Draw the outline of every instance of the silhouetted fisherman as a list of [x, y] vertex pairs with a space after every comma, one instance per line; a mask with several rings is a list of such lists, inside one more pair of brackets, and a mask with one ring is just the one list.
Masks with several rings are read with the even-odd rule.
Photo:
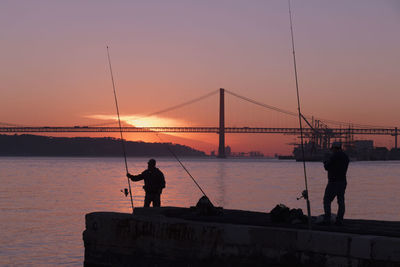
[[148, 161], [148, 168], [139, 175], [131, 175], [128, 171], [127, 176], [133, 181], [137, 181], [144, 180], [144, 184], [143, 189], [144, 187], [145, 193], [144, 207], [149, 207], [151, 202], [153, 202], [153, 207], [161, 207], [161, 202], [160, 198], [163, 188], [165, 188], [165, 179], [163, 174], [156, 166], [156, 162], [153, 158]]
[[330, 224], [331, 216], [331, 203], [336, 196], [338, 205], [338, 210], [335, 225], [342, 225], [345, 211], [345, 199], [344, 197], [347, 184], [346, 175], [349, 163], [349, 159], [347, 155], [343, 152], [340, 142], [334, 142], [331, 147], [332, 153], [328, 160], [324, 162], [324, 167], [328, 172], [328, 183], [326, 187], [323, 201], [324, 205], [324, 220], [322, 224], [326, 225]]

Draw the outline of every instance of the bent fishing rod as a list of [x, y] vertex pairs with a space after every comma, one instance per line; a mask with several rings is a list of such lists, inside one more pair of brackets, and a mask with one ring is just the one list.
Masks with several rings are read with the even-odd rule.
[[[111, 78], [113, 89], [114, 96], [118, 121], [120, 131], [120, 135], [122, 148], [124, 159], [126, 173], [128, 173], [128, 169], [126, 152], [125, 145], [123, 137], [121, 124], [119, 110], [117, 98], [115, 85], [114, 78], [112, 70], [111, 60], [110, 59], [109, 48], [107, 45], [107, 53], [109, 66]], [[127, 176], [129, 190], [130, 200], [131, 201], [132, 213], [134, 210], [133, 201], [131, 189], [130, 179]]]
[[311, 231], [311, 210], [309, 198], [307, 176], [305, 160], [304, 143], [304, 135], [302, 125], [302, 117], [300, 100], [298, 80], [297, 69], [296, 59], [295, 52], [295, 46], [293, 30], [293, 26], [290, 0], [288, 0], [288, 4], [290, 24], [291, 40], [292, 45], [293, 61], [295, 79], [297, 98], [298, 113], [300, 132], [301, 144], [301, 148], [303, 160], [304, 179], [305, 183], [305, 189], [302, 193], [302, 197], [306, 200], [308, 220], [308, 226]]

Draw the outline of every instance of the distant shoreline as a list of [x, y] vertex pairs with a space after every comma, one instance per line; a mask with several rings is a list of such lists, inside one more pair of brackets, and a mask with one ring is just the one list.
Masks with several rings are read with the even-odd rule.
[[[109, 137], [98, 138], [84, 137], [53, 137], [23, 134], [24, 135], [0, 135], [0, 156], [15, 157], [78, 157], [123, 157], [123, 152], [121, 146], [121, 139]], [[172, 157], [170, 150], [178, 156], [183, 157], [207, 157], [206, 153], [184, 145], [169, 143], [151, 143], [127, 141], [125, 139], [124, 143], [127, 157]]]

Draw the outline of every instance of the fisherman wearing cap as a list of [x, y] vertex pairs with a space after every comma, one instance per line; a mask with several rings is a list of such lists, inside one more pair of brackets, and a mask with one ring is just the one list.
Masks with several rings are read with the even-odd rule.
[[324, 220], [322, 224], [329, 225], [331, 217], [331, 203], [336, 196], [338, 205], [338, 210], [335, 225], [342, 225], [345, 211], [345, 200], [344, 198], [346, 186], [347, 186], [346, 175], [349, 163], [349, 159], [347, 155], [343, 152], [340, 142], [334, 142], [331, 147], [332, 153], [328, 160], [324, 162], [324, 167], [328, 174], [328, 183], [326, 187], [323, 201], [324, 207]]
[[153, 159], [148, 160], [148, 168], [139, 175], [131, 175], [128, 171], [127, 177], [133, 181], [137, 181], [144, 180], [144, 184], [143, 189], [144, 187], [145, 193], [144, 207], [149, 207], [151, 202], [153, 202], [153, 207], [160, 207], [161, 203], [160, 196], [162, 192], [163, 188], [165, 188], [165, 179], [163, 173], [159, 169], [155, 167], [157, 162]]

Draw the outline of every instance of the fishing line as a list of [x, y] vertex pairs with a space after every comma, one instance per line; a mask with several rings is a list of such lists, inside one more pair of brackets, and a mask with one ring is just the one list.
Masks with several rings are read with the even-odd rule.
[[[127, 162], [126, 151], [123, 137], [121, 124], [119, 110], [116, 92], [114, 78], [112, 70], [111, 60], [110, 59], [109, 48], [107, 45], [107, 50], [108, 60], [111, 77], [114, 95], [115, 102], [118, 119], [118, 122], [120, 130], [120, 134], [121, 142], [123, 153], [125, 165], [126, 173], [128, 173], [128, 167]], [[129, 191], [130, 199], [131, 201], [132, 211], [132, 213], [134, 209], [132, 195], [130, 181], [130, 180], [127, 176]]]
[[295, 47], [293, 30], [293, 26], [291, 9], [290, 0], [288, 0], [289, 15], [290, 21], [291, 40], [292, 44], [293, 60], [295, 79], [297, 96], [298, 112], [299, 124], [300, 130], [301, 144], [301, 148], [303, 160], [304, 179], [305, 183], [305, 191], [303, 191], [302, 197], [306, 200], [307, 206], [308, 222], [308, 226], [310, 230], [311, 228], [311, 211], [308, 190], [307, 174], [306, 169], [305, 159], [304, 144], [303, 140], [304, 136], [303, 137], [302, 118], [299, 90], [298, 81], [297, 68], [295, 52]]
[[160, 136], [159, 136], [157, 132], [156, 135], [160, 140], [163, 143], [165, 143], [168, 150], [174, 157], [179, 163], [186, 172], [196, 185], [206, 198], [209, 199], [205, 192], [203, 190], [200, 186], [196, 181], [194, 178], [183, 164], [177, 156], [172, 150], [167, 143], [164, 142]]

